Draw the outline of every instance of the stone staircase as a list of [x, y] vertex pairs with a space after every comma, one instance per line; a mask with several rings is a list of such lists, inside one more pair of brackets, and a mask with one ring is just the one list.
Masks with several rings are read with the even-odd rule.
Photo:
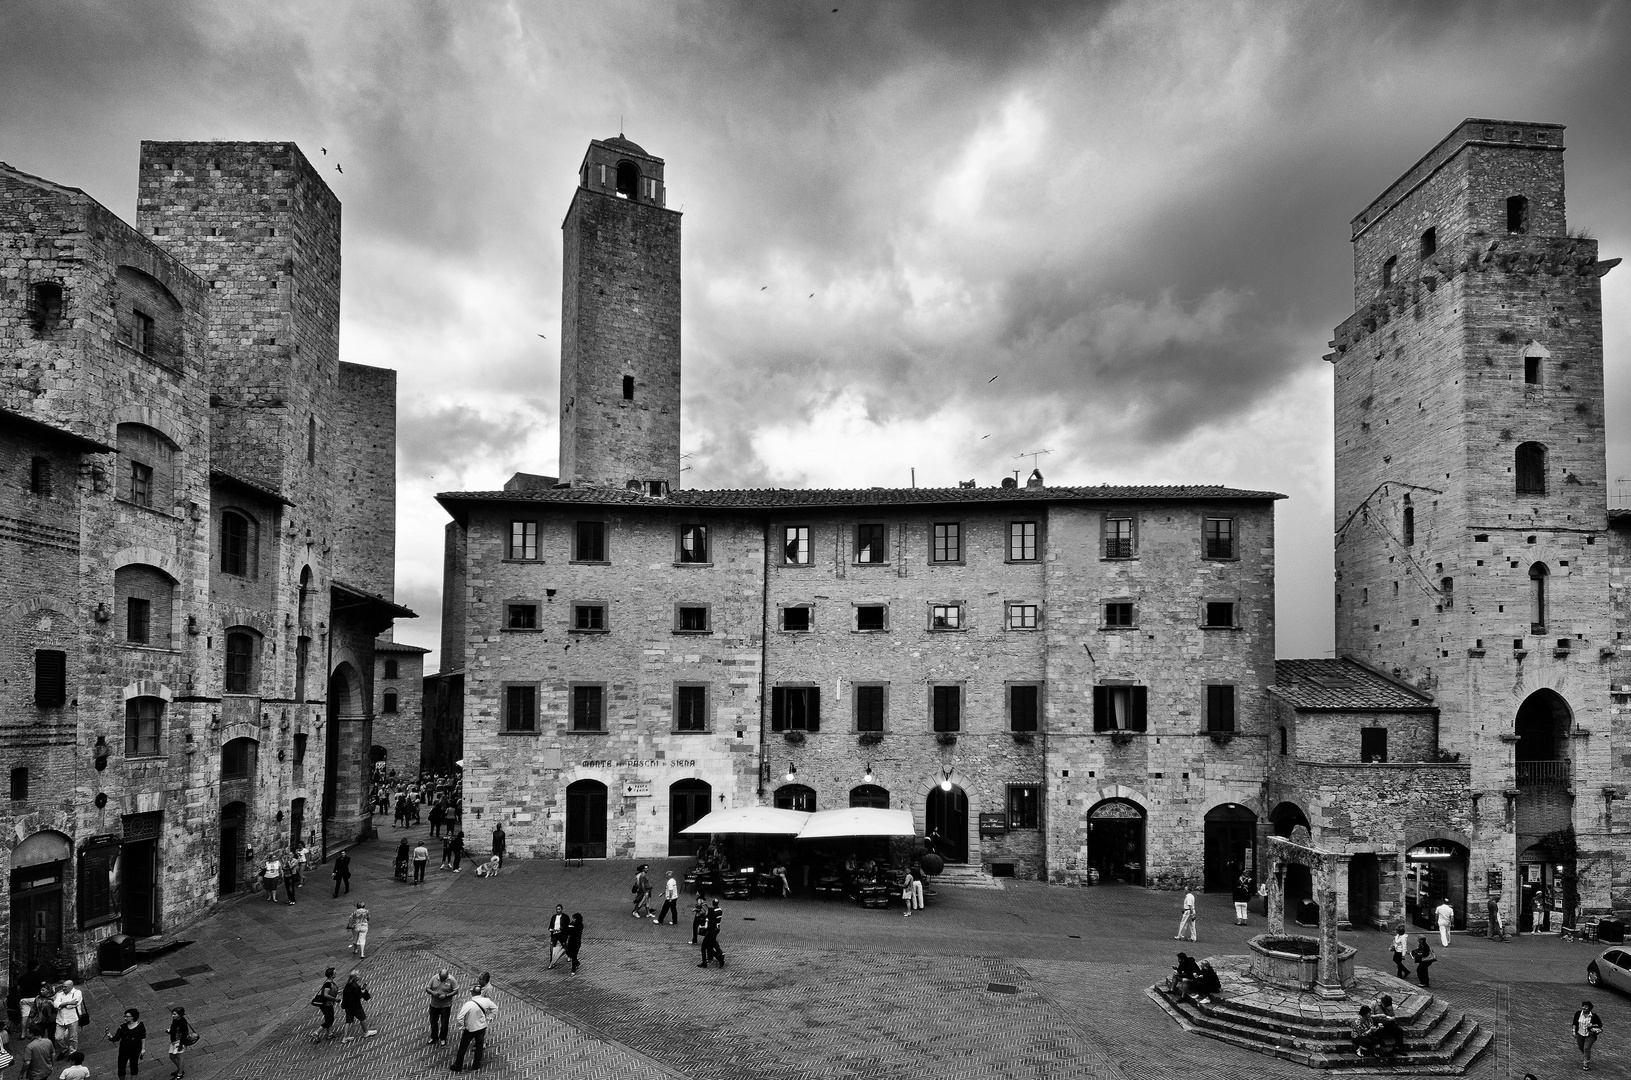
[[1404, 1051], [1386, 1059], [1358, 1055], [1352, 1042], [1350, 1024], [1359, 1003], [1375, 1000], [1372, 996], [1312, 1009], [1296, 1007], [1272, 994], [1230, 994], [1227, 980], [1224, 993], [1203, 1004], [1193, 1001], [1179, 1003], [1176, 995], [1157, 986], [1148, 989], [1145, 994], [1187, 1031], [1312, 1067], [1355, 1073], [1461, 1075], [1492, 1041], [1492, 1036], [1461, 1010], [1429, 994], [1413, 992], [1407, 983], [1399, 982], [1393, 992], [1397, 1020], [1405, 1035]]
[[973, 888], [1003, 889], [1002, 879], [988, 875], [979, 865], [953, 864], [944, 864], [942, 872], [925, 880], [932, 886], [950, 885]]

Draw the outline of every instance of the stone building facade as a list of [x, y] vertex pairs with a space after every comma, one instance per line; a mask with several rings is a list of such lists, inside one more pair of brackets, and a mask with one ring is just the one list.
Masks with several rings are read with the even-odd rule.
[[[136, 226], [127, 225], [82, 192], [0, 165], [0, 513], [0, 631], [6, 668], [0, 687], [0, 738], [14, 755], [4, 826], [9, 944], [13, 973], [89, 966], [99, 941], [116, 932], [139, 937], [174, 931], [250, 881], [261, 855], [289, 845], [335, 848], [368, 831], [364, 791], [374, 638], [406, 611], [391, 603], [394, 445], [394, 376], [338, 362], [339, 203], [294, 145], [279, 143], [143, 143]], [[326, 482], [352, 470], [354, 487]]]
[[424, 655], [430, 650], [379, 638], [374, 644], [375, 665], [371, 761], [405, 777], [417, 776], [422, 768], [422, 743], [424, 720]]

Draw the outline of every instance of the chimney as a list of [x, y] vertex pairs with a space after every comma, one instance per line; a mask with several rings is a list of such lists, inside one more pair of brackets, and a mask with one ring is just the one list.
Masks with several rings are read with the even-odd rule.
[[1040, 488], [1044, 486], [1043, 477], [1039, 469], [1033, 469], [1026, 483], [1027, 488]]

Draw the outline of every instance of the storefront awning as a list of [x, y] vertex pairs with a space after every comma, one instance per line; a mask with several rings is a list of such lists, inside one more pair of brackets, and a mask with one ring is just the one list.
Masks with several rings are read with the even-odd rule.
[[749, 834], [798, 835], [812, 815], [810, 813], [762, 806], [747, 806], [712, 812], [680, 831], [682, 835], [717, 834]]
[[809, 815], [809, 820], [799, 834], [799, 839], [869, 836], [891, 836], [914, 837], [916, 833], [912, 814], [909, 810], [851, 807], [817, 812]]

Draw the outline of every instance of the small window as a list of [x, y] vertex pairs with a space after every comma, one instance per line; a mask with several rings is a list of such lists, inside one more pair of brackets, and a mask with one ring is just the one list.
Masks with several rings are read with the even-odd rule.
[[507, 559], [536, 561], [539, 556], [539, 522], [532, 520], [511, 520], [507, 555]]
[[884, 730], [886, 710], [886, 688], [882, 685], [863, 685], [854, 686], [856, 730], [862, 732], [873, 731], [880, 732]]
[[675, 730], [687, 732], [704, 732], [708, 730], [707, 685], [681, 685], [676, 687], [675, 696]]
[[1009, 561], [1035, 561], [1037, 557], [1037, 522], [1030, 521], [1009, 522], [1009, 533], [1008, 556]]
[[1205, 605], [1205, 618], [1204, 627], [1209, 628], [1234, 628], [1236, 624], [1235, 619], [1235, 603], [1226, 601], [1208, 601]]
[[155, 321], [152, 316], [138, 309], [133, 309], [131, 328], [131, 347], [143, 355], [149, 357], [153, 355], [155, 340]]
[[1008, 686], [1009, 727], [1012, 732], [1034, 732], [1039, 729], [1040, 703], [1040, 686], [1033, 684], [1016, 684]]
[[703, 605], [683, 605], [677, 607], [676, 631], [684, 633], [706, 633], [711, 630], [710, 617], [710, 607]]
[[26, 801], [29, 797], [29, 769], [25, 766], [15, 767], [11, 770], [11, 779], [10, 796], [12, 801]]
[[223, 574], [241, 577], [251, 576], [251, 523], [244, 515], [231, 511], [226, 511], [221, 514], [221, 569]]
[[152, 632], [151, 619], [151, 602], [145, 598], [129, 597], [126, 602], [126, 640], [131, 643], [145, 645], [151, 643]]
[[710, 562], [710, 554], [708, 525], [694, 523], [681, 525], [679, 531], [679, 562], [687, 564], [705, 564]]
[[1288, 754], [1288, 743], [1289, 739], [1287, 726], [1279, 726], [1279, 754], [1283, 756]]
[[1206, 559], [1233, 559], [1235, 554], [1234, 518], [1209, 518], [1204, 519], [1203, 534], [1203, 554]]
[[1136, 626], [1135, 608], [1133, 603], [1128, 601], [1112, 601], [1104, 604], [1104, 627], [1131, 627]]
[[534, 603], [511, 603], [506, 605], [506, 628], [510, 630], [538, 630], [538, 605]]
[[503, 730], [507, 732], [519, 732], [532, 733], [538, 731], [537, 720], [537, 687], [533, 685], [506, 685], [504, 689], [504, 705]]
[[574, 560], [581, 562], [606, 562], [605, 523], [601, 521], [580, 521], [576, 523], [575, 534]]
[[606, 630], [606, 608], [604, 604], [597, 603], [575, 604], [572, 631], [581, 632], [598, 632]]
[[248, 738], [237, 738], [223, 744], [221, 754], [221, 780], [248, 779], [252, 774], [255, 742]]
[[1008, 603], [1006, 607], [1006, 626], [1008, 630], [1036, 630], [1039, 626], [1039, 606], [1035, 604], [1023, 603]]
[[808, 686], [776, 686], [772, 692], [772, 731], [800, 730], [810, 732], [818, 732], [820, 721], [820, 692], [818, 687]]
[[1412, 546], [1415, 541], [1415, 512], [1412, 506], [1406, 505], [1402, 511], [1402, 538], [1404, 546]]
[[252, 692], [255, 645], [254, 638], [247, 632], [238, 631], [226, 634], [224, 689], [227, 694], [246, 694]]
[[1450, 577], [1443, 577], [1440, 582], [1440, 590], [1441, 604], [1444, 610], [1451, 610], [1454, 606], [1454, 579]]
[[887, 630], [887, 619], [888, 607], [883, 605], [859, 605], [855, 607], [856, 623], [855, 629], [859, 632], [874, 632]]
[[1543, 563], [1534, 563], [1529, 570], [1530, 594], [1531, 633], [1538, 635], [1545, 634], [1548, 621], [1548, 602], [1549, 568]]
[[963, 624], [962, 615], [962, 604], [936, 604], [930, 606], [930, 620], [929, 629], [937, 631], [949, 631], [960, 630]]
[[669, 490], [669, 486], [667, 481], [658, 479], [653, 479], [645, 481], [645, 490], [647, 495], [654, 498], [666, 497]]
[[62, 321], [64, 309], [64, 293], [61, 284], [54, 282], [35, 282], [30, 285], [28, 317], [31, 324], [36, 333], [43, 333], [58, 326]]
[[1422, 233], [1420, 240], [1420, 258], [1425, 259], [1431, 257], [1436, 253], [1437, 242], [1436, 235], [1436, 227], [1430, 227]]
[[962, 687], [958, 685], [933, 685], [931, 689], [931, 712], [932, 730], [936, 732], [957, 732], [961, 730], [962, 700]]
[[786, 526], [783, 530], [783, 557], [785, 565], [808, 565], [810, 561], [810, 529], [805, 526]]
[[889, 557], [887, 527], [883, 524], [861, 524], [856, 526], [855, 557], [856, 564], [882, 564], [887, 562]]
[[158, 756], [160, 752], [161, 725], [164, 703], [163, 699], [155, 697], [134, 697], [126, 701], [125, 757], [129, 758]]
[[172, 509], [176, 450], [167, 437], [156, 430], [139, 424], [127, 423], [117, 425], [118, 457], [118, 496], [136, 505], [168, 511]]
[[1094, 731], [1147, 731], [1147, 687], [1135, 685], [1099, 685], [1094, 687]]
[[1506, 198], [1506, 228], [1509, 233], [1520, 234], [1527, 233], [1529, 228], [1529, 201], [1525, 196], [1515, 195]]
[[775, 808], [805, 812], [814, 812], [816, 808], [816, 792], [807, 786], [798, 784], [787, 784], [777, 789], [773, 796], [773, 804]]
[[1207, 731], [1212, 732], [1234, 732], [1236, 722], [1236, 687], [1232, 685], [1207, 685], [1206, 690], [1206, 711]]
[[398, 693], [394, 690], [388, 690], [384, 692], [382, 702], [382, 713], [395, 715], [398, 711]]
[[1397, 256], [1391, 256], [1383, 263], [1382, 270], [1382, 279], [1381, 286], [1384, 290], [1392, 287], [1394, 280], [1397, 264]]
[[153, 468], [141, 462], [133, 460], [129, 462], [130, 470], [128, 476], [128, 500], [138, 506], [149, 507], [153, 506]]
[[1524, 356], [1524, 383], [1531, 385], [1539, 385], [1542, 381], [1542, 356]]
[[1386, 763], [1388, 759], [1387, 742], [1387, 729], [1382, 727], [1363, 727], [1360, 732], [1360, 754], [1362, 763]]
[[1515, 491], [1518, 496], [1530, 495], [1541, 496], [1546, 495], [1546, 448], [1539, 443], [1527, 442], [1519, 445], [1515, 451]]
[[299, 767], [304, 765], [309, 737], [307, 733], [302, 732], [294, 735], [294, 766]]
[[1007, 789], [1007, 802], [1008, 824], [1009, 829], [1039, 829], [1040, 813], [1040, 785], [1009, 785]]
[[617, 165], [615, 175], [615, 192], [618, 197], [637, 201], [640, 177], [639, 169], [633, 162], [623, 161]]
[[315, 416], [309, 416], [307, 431], [307, 451], [308, 463], [315, 463], [316, 458], [318, 425]]
[[399, 667], [397, 659], [393, 658], [386, 658], [383, 664], [383, 678], [390, 680], [396, 680], [399, 676]]
[[67, 702], [66, 652], [59, 650], [35, 650], [34, 655], [34, 699], [36, 707], [44, 709], [59, 708]]
[[624, 401], [633, 401], [635, 392], [635, 380], [633, 376], [625, 375], [622, 380], [622, 393]]
[[34, 456], [31, 461], [29, 489], [31, 493], [39, 495], [48, 496], [52, 494], [52, 472], [50, 460], [44, 457]]
[[807, 605], [797, 605], [781, 608], [781, 629], [790, 632], [808, 632], [812, 629], [813, 615], [813, 609]]
[[931, 555], [931, 561], [938, 563], [962, 562], [962, 552], [960, 523], [935, 523], [932, 527], [933, 537]]
[[1133, 557], [1135, 549], [1134, 520], [1130, 517], [1107, 516], [1104, 520], [1104, 559], [1123, 559]]

